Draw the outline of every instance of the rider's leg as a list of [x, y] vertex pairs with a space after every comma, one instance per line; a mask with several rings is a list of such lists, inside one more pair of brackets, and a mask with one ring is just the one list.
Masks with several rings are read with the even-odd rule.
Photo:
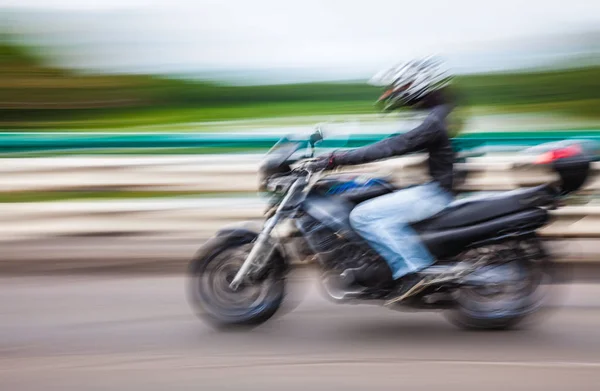
[[370, 200], [360, 204], [351, 212], [350, 219], [353, 227], [389, 264], [394, 279], [398, 279], [406, 275], [423, 269], [433, 264], [434, 260], [430, 253], [410, 226], [410, 223], [425, 219], [443, 210], [452, 200], [452, 195], [443, 189], [435, 182], [402, 190]]

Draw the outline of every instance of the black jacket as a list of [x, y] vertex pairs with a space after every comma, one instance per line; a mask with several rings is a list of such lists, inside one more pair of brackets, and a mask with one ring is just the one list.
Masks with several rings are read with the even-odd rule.
[[433, 107], [421, 125], [408, 132], [391, 136], [378, 142], [363, 147], [341, 152], [336, 152], [333, 157], [333, 164], [338, 165], [350, 165], [361, 164], [418, 151], [427, 151], [429, 156], [428, 163], [430, 176], [445, 189], [451, 192], [453, 191], [453, 183], [455, 154], [452, 148], [448, 134], [446, 120], [453, 108], [452, 105], [444, 104]]

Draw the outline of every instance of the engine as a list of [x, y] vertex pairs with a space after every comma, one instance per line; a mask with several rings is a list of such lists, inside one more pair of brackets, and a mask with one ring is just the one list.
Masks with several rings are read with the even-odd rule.
[[370, 273], [364, 273], [373, 276], [373, 281], [361, 281], [368, 285], [373, 285], [379, 283], [382, 279], [381, 274], [386, 273], [391, 275], [387, 263], [372, 249], [364, 242], [355, 238], [346, 238], [338, 234], [328, 227], [308, 215], [304, 215], [297, 220], [299, 229], [303, 232], [306, 242], [310, 249], [317, 257], [318, 261], [325, 270], [335, 271], [340, 273], [348, 269], [368, 268]]

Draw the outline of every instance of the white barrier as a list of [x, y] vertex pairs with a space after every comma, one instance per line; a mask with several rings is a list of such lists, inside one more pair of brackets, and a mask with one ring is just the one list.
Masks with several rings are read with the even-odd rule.
[[[156, 156], [148, 157], [122, 156], [27, 158], [10, 158], [0, 159], [0, 192], [67, 191], [118, 190], [123, 191], [187, 191], [210, 192], [254, 192], [257, 187], [257, 171], [261, 156], [243, 155], [213, 155], [209, 156]], [[486, 190], [495, 191], [539, 184], [550, 180], [556, 176], [546, 169], [529, 165], [530, 158], [526, 156], [521, 157], [502, 155], [467, 159], [466, 163], [456, 165], [458, 169], [468, 171], [467, 180], [459, 190], [472, 191]], [[424, 157], [416, 155], [345, 169], [360, 172], [370, 172], [380, 175], [390, 175], [397, 184], [402, 185], [421, 182], [425, 173]], [[593, 177], [584, 189], [590, 191], [600, 190], [600, 181], [596, 175], [600, 170], [600, 164], [594, 163], [593, 168]]]
[[[3, 233], [0, 237], [0, 241], [7, 242], [53, 237], [108, 235], [120, 234], [130, 236], [160, 236], [178, 238], [209, 237], [220, 227], [239, 221], [261, 219], [264, 206], [253, 200], [237, 200], [234, 198], [222, 200], [195, 199], [191, 200], [138, 201], [121, 202], [117, 201], [28, 203], [0, 204], [0, 229]], [[581, 238], [600, 237], [600, 205], [587, 205], [583, 206], [569, 206], [551, 212], [555, 220], [541, 231], [544, 236], [559, 238]]]
[[[136, 190], [248, 191], [255, 192], [257, 185], [257, 169], [262, 155], [204, 155], [200, 156], [123, 156], [24, 158], [0, 159], [0, 192], [87, 190], [101, 189]], [[181, 198], [157, 200], [74, 202], [10, 203], [0, 204], [0, 241], [7, 242], [49, 237], [116, 234], [131, 235], [162, 235], [170, 237], [208, 237], [219, 227], [235, 221], [260, 218], [264, 207], [258, 200], [231, 198], [217, 200]], [[461, 189], [469, 191], [489, 190], [496, 191], [544, 183], [555, 178], [555, 174], [544, 168], [532, 166], [529, 156], [498, 155], [467, 159], [466, 163], [457, 165], [458, 170], [468, 170], [468, 179]], [[557, 219], [544, 230], [544, 234], [553, 237], [600, 237], [600, 206], [591, 204], [584, 206], [569, 206], [553, 212]], [[389, 174], [397, 184], [404, 185], [421, 182], [426, 171], [423, 156], [415, 155], [351, 168], [352, 171]], [[600, 172], [600, 165], [594, 163], [592, 176], [585, 189], [592, 192], [600, 188], [600, 181], [596, 173]]]

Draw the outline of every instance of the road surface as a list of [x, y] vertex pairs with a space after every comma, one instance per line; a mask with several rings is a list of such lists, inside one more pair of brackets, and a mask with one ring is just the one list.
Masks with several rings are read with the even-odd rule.
[[449, 325], [439, 313], [402, 313], [369, 306], [337, 306], [324, 301], [310, 286], [294, 284], [305, 297], [299, 307], [258, 328], [244, 332], [218, 332], [201, 323], [190, 311], [185, 298], [183, 278], [175, 276], [117, 277], [57, 276], [51, 277], [16, 277], [0, 279], [0, 390], [12, 391], [59, 390], [197, 391], [230, 390], [437, 390], [598, 390], [600, 384], [600, 286], [582, 285], [570, 287], [562, 308], [540, 323], [512, 332], [464, 332]]

